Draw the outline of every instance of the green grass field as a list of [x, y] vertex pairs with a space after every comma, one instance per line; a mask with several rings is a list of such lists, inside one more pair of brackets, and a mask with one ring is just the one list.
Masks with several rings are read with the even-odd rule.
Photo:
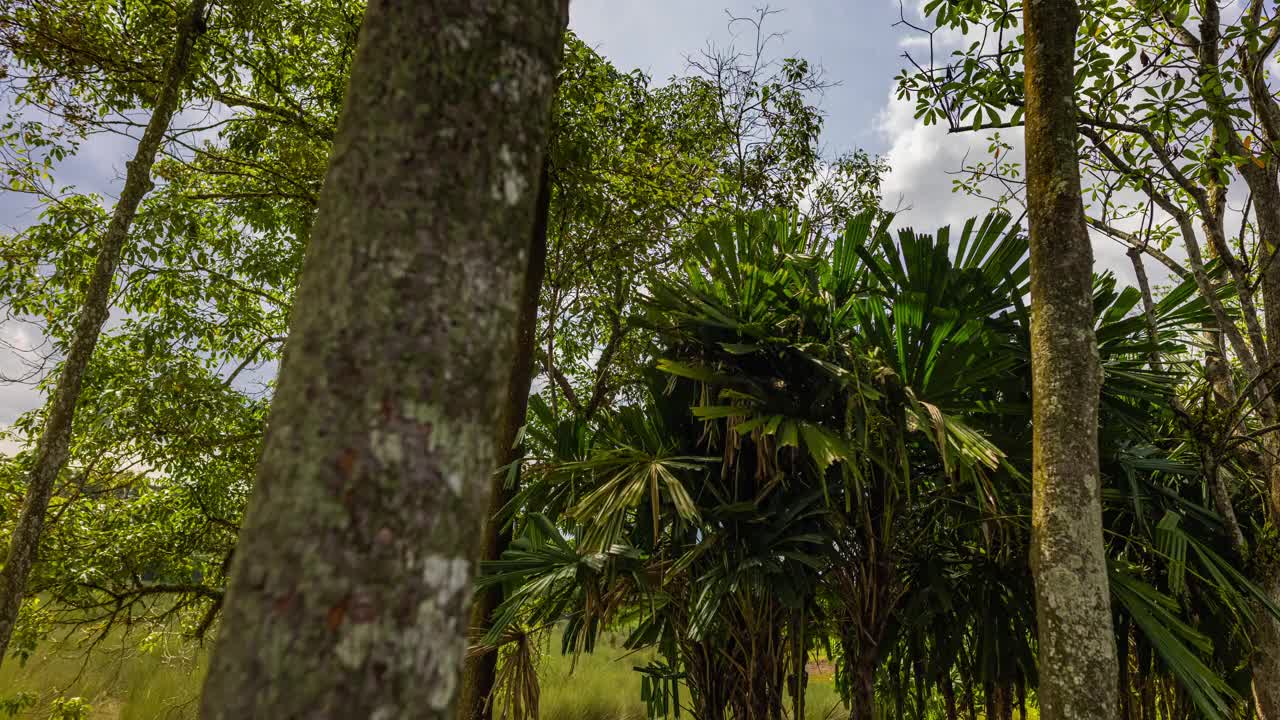
[[[196, 717], [196, 699], [203, 674], [203, 652], [175, 635], [156, 634], [145, 637], [135, 636], [115, 638], [100, 644], [90, 656], [73, 644], [46, 644], [23, 665], [10, 658], [0, 670], [0, 701], [11, 701], [22, 693], [35, 700], [33, 705], [16, 716], [20, 718], [88, 718], [94, 720], [149, 720], [162, 718], [176, 720]], [[58, 702], [77, 697], [89, 707], [86, 713], [54, 713]]]
[[[544, 654], [540, 666], [542, 685], [541, 716], [543, 720], [645, 720], [645, 708], [639, 695], [640, 677], [632, 668], [654, 659], [652, 653], [629, 654], [612, 646], [581, 657], [575, 667], [571, 658], [554, 653]], [[806, 720], [843, 720], [849, 713], [840, 702], [830, 677], [810, 677], [807, 698]]]
[[[176, 636], [159, 634], [147, 637], [119, 638], [99, 646], [87, 662], [83, 649], [67, 644], [48, 644], [22, 665], [10, 659], [0, 671], [0, 701], [10, 700], [25, 692], [35, 702], [15, 716], [24, 720], [75, 719], [102, 720], [187, 720], [196, 718], [196, 699], [203, 676], [205, 652]], [[553, 651], [541, 655], [541, 720], [643, 720], [646, 711], [639, 695], [640, 676], [631, 668], [653, 659], [649, 653], [628, 654], [612, 646], [581, 657], [575, 665], [571, 659]], [[811, 677], [806, 720], [824, 720], [847, 717], [829, 678]], [[89, 708], [80, 714], [70, 708], [61, 715], [53, 712], [57, 701], [78, 697]], [[0, 719], [7, 717], [0, 709]]]
[[[87, 662], [84, 649], [66, 644], [45, 646], [23, 666], [11, 659], [0, 672], [0, 720], [9, 717], [32, 720], [196, 720], [197, 698], [204, 673], [205, 650], [174, 634], [157, 634], [146, 637], [130, 636], [99, 645]], [[639, 695], [640, 677], [632, 668], [654, 659], [651, 653], [630, 654], [612, 645], [576, 661], [557, 652], [543, 652], [540, 662], [542, 720], [645, 720], [645, 709]], [[815, 674], [810, 676], [805, 720], [845, 720], [849, 711], [841, 704], [830, 676]], [[13, 715], [7, 713], [4, 704], [21, 693], [35, 702]], [[1038, 720], [1036, 709], [1032, 706], [1027, 720]], [[60, 713], [55, 710], [61, 700], [67, 708]]]

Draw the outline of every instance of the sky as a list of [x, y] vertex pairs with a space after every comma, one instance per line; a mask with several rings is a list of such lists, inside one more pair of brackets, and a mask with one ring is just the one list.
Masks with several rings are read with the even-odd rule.
[[[920, 53], [926, 46], [923, 34], [899, 24], [904, 14], [908, 20], [919, 20], [917, 0], [849, 0], [775, 0], [767, 29], [785, 34], [775, 48], [780, 56], [798, 56], [822, 67], [828, 80], [838, 84], [826, 91], [820, 105], [827, 115], [823, 144], [831, 156], [857, 147], [885, 157], [892, 168], [883, 188], [886, 208], [899, 208], [898, 223], [924, 232], [984, 214], [991, 208], [987, 201], [952, 192], [953, 172], [962, 168], [966, 155], [986, 151], [988, 133], [949, 134], [942, 126], [927, 127], [913, 117], [913, 102], [896, 98], [894, 77], [907, 65], [904, 52]], [[570, 26], [586, 42], [623, 70], [642, 69], [657, 82], [685, 71], [688, 56], [706, 47], [709, 41], [722, 47], [736, 41], [729, 25], [730, 16], [752, 16], [761, 5], [760, 0], [570, 0]], [[1122, 247], [1104, 238], [1095, 238], [1096, 266], [1113, 270], [1123, 281], [1132, 282], [1134, 273]], [[949, 50], [959, 37], [941, 32], [935, 39], [938, 50]], [[1021, 154], [1020, 131], [1006, 131], [1003, 136]], [[1148, 268], [1154, 284], [1166, 280], [1161, 268]], [[738, 34], [738, 46], [748, 46], [755, 39]]]
[[[828, 113], [827, 140], [835, 148], [855, 146], [878, 152], [887, 148], [885, 136], [879, 131], [878, 120], [902, 60], [897, 40], [911, 33], [891, 26], [900, 18], [896, 0], [783, 0], [767, 7], [777, 12], [767, 20], [766, 30], [785, 34], [774, 51], [781, 55], [802, 57], [825, 69], [828, 79], [840, 84], [827, 92], [822, 104]], [[640, 68], [658, 81], [685, 71], [687, 57], [706, 47], [709, 41], [721, 47], [736, 41], [728, 25], [730, 16], [753, 16], [762, 3], [730, 0], [571, 0], [570, 25], [581, 38], [622, 69]], [[747, 48], [754, 39], [741, 34], [749, 28], [738, 25], [738, 46]]]
[[[779, 57], [802, 57], [821, 67], [832, 85], [820, 100], [826, 115], [823, 145], [829, 157], [858, 148], [884, 156], [892, 168], [883, 186], [886, 207], [899, 208], [898, 223], [928, 232], [944, 224], [959, 224], [990, 209], [986, 201], [953, 193], [951, 172], [960, 169], [967, 154], [986, 148], [987, 135], [949, 134], [941, 126], [926, 127], [913, 118], [911, 102], [896, 99], [894, 78], [906, 64], [903, 52], [922, 50], [920, 33], [897, 24], [903, 11], [912, 18], [920, 0], [908, 0], [902, 11], [897, 0], [775, 0], [765, 29], [783, 34], [773, 49]], [[686, 70], [688, 58], [711, 45], [749, 47], [755, 37], [741, 34], [746, 28], [738, 24], [738, 38], [729, 24], [732, 16], [755, 16], [762, 0], [570, 0], [570, 24], [580, 37], [624, 71], [639, 68], [659, 83]], [[124, 162], [133, 149], [128, 138], [107, 138], [92, 141], [55, 173], [60, 184], [70, 183], [113, 199], [123, 182]], [[39, 402], [39, 395], [26, 386], [0, 382], [0, 426]], [[0, 192], [0, 227], [11, 231], [34, 222], [30, 199]], [[1095, 239], [1096, 266], [1113, 269], [1122, 280], [1130, 281], [1133, 274], [1121, 248], [1109, 240]], [[22, 345], [38, 342], [28, 329], [5, 324], [0, 325], [0, 340]], [[0, 373], [17, 371], [14, 361], [0, 353]], [[1151, 267], [1154, 283], [1164, 280], [1159, 268]], [[1020, 138], [1006, 134], [1021, 154]]]
[[[941, 127], [925, 127], [913, 118], [911, 102], [896, 100], [894, 79], [906, 62], [902, 53], [918, 47], [919, 33], [897, 25], [901, 13], [897, 0], [786, 0], [772, 5], [767, 29], [784, 34], [773, 50], [779, 55], [802, 57], [821, 67], [827, 80], [836, 84], [825, 92], [820, 104], [826, 115], [823, 144], [830, 155], [858, 148], [886, 156], [892, 169], [885, 188], [885, 202], [890, 207], [904, 206], [900, 220], [924, 230], [986, 211], [984, 203], [952, 194], [949, 171], [960, 168], [965, 152], [984, 137], [947, 134]], [[709, 44], [749, 46], [754, 38], [729, 28], [730, 15], [751, 16], [760, 6], [759, 0], [572, 0], [570, 24], [580, 37], [623, 70], [638, 68], [660, 81], [685, 70], [688, 58]]]

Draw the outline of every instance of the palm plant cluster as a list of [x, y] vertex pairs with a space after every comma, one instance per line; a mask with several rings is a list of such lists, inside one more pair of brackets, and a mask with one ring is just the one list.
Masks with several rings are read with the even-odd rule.
[[[512, 716], [536, 716], [533, 635], [558, 629], [565, 653], [592, 652], [603, 633], [624, 631], [626, 648], [655, 648], [657, 660], [638, 668], [651, 717], [688, 714], [699, 720], [802, 718], [809, 661], [829, 656], [852, 717], [1025, 717], [1037, 683], [1035, 592], [1029, 567], [1031, 427], [1027, 243], [1009, 217], [997, 214], [933, 236], [889, 229], [893, 217], [870, 211], [827, 238], [794, 212], [760, 212], [708, 226], [682, 274], [650, 278], [639, 323], [651, 336], [653, 361], [632, 402], [585, 420], [560, 417], [535, 395], [524, 441], [526, 457], [507, 470], [521, 490], [506, 511], [519, 537], [479, 582], [503, 587], [506, 599], [474, 652], [502, 652], [503, 697], [492, 701]], [[1212, 318], [1191, 285], [1176, 286], [1146, 309], [1140, 293], [1105, 275], [1095, 278], [1096, 327], [1104, 371], [1101, 423], [1105, 517], [1124, 713], [1133, 720], [1234, 717], [1248, 708], [1249, 634], [1257, 612], [1278, 612], [1246, 578], [1202, 479], [1198, 460], [1208, 438], [1196, 344]], [[1243, 532], [1257, 533], [1263, 509], [1251, 487], [1235, 487]], [[1241, 442], [1234, 453], [1245, 464], [1252, 450]]]

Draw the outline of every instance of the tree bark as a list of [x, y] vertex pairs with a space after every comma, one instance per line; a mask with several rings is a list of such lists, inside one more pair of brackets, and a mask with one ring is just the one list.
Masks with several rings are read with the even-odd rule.
[[1010, 683], [1002, 681], [996, 684], [994, 688], [994, 714], [991, 720], [1012, 720], [1013, 711], [1012, 694], [1012, 687]]
[[[1249, 163], [1241, 170], [1252, 194], [1258, 234], [1259, 273], [1262, 284], [1268, 360], [1270, 364], [1280, 361], [1280, 257], [1280, 186], [1273, 165], [1263, 169]], [[1261, 534], [1253, 559], [1253, 576], [1267, 592], [1272, 603], [1280, 603], [1280, 581], [1276, 580], [1280, 567], [1277, 529], [1280, 525], [1280, 435], [1272, 431], [1262, 438], [1265, 471], [1268, 475], [1266, 506], [1268, 531]], [[1260, 602], [1254, 608], [1259, 630], [1252, 637], [1255, 652], [1251, 660], [1254, 696], [1259, 715], [1265, 720], [1280, 720], [1280, 622]], [[1260, 370], [1269, 375], [1261, 385], [1274, 388], [1276, 379], [1273, 366], [1266, 364]], [[1226, 504], [1231, 508], [1228, 494]]]
[[940, 687], [944, 700], [945, 706], [946, 720], [959, 720], [959, 715], [955, 693], [954, 683], [949, 671], [941, 677]]
[[1097, 427], [1101, 377], [1093, 324], [1092, 293], [1092, 254], [1080, 189], [1074, 85], [1074, 48], [1080, 16], [1075, 0], [1030, 0], [1024, 5], [1027, 193], [1030, 234], [1033, 392], [1033, 499], [1032, 562], [1036, 584], [1041, 677], [1040, 700], [1044, 720], [1114, 720], [1118, 712], [1118, 673], [1102, 527]]
[[74, 332], [54, 390], [46, 408], [47, 415], [37, 443], [34, 463], [28, 479], [25, 497], [0, 578], [0, 663], [6, 654], [23, 600], [28, 576], [36, 558], [48, 508], [56, 481], [68, 460], [76, 412], [84, 378], [110, 309], [110, 294], [124, 246], [141, 201], [152, 188], [151, 169], [178, 106], [196, 41], [205, 29], [206, 0], [193, 0], [178, 23], [174, 48], [165, 65], [153, 111], [132, 159], [127, 164], [126, 179], [108, 226], [98, 243], [97, 256], [74, 328]]
[[[1251, 663], [1253, 692], [1260, 720], [1277, 720], [1280, 716], [1280, 679], [1280, 646], [1280, 624], [1261, 604], [1255, 604], [1254, 612], [1258, 619], [1258, 629], [1253, 639], [1255, 650]], [[1280, 598], [1280, 578], [1273, 559], [1265, 569], [1261, 585], [1273, 602]]]
[[1142, 250], [1136, 247], [1131, 247], [1126, 254], [1130, 258], [1135, 274], [1142, 300], [1144, 317], [1148, 339], [1151, 345], [1149, 356], [1151, 368], [1161, 373], [1164, 369], [1159, 346], [1159, 336], [1155, 311], [1155, 305], [1149, 281], [1142, 258]]
[[875, 688], [875, 666], [860, 661], [853, 673], [852, 704], [850, 716], [850, 720], [875, 720], [877, 716]]
[[1129, 671], [1130, 637], [1130, 626], [1123, 626], [1121, 636], [1121, 647], [1118, 656], [1119, 677], [1118, 688], [1120, 709], [1119, 716], [1122, 720], [1134, 720], [1132, 697], [1132, 683], [1133, 679]]
[[314, 231], [304, 266], [253, 498], [246, 513], [217, 645], [212, 656], [202, 702], [202, 718], [454, 720], [475, 564], [499, 451], [495, 438], [507, 397], [535, 211], [538, 174], [544, 160], [554, 82], [567, 18], [567, 0], [374, 0], [368, 5]]
[[[548, 214], [551, 194], [547, 169], [544, 163], [530, 248], [529, 264], [521, 299], [517, 344], [511, 367], [512, 375], [502, 420], [496, 440], [499, 453], [505, 453], [505, 465], [518, 461], [521, 451], [514, 447], [520, 430], [525, 423], [532, 380], [537, 328], [537, 314], [546, 261]], [[495, 688], [498, 652], [489, 652], [467, 657], [461, 673], [458, 720], [489, 720], [493, 715], [490, 700]], [[499, 515], [517, 494], [518, 486], [507, 486], [505, 473], [496, 473], [492, 480], [491, 496], [483, 530], [481, 561], [496, 561], [511, 544], [512, 531]], [[470, 615], [471, 637], [474, 644], [491, 626], [493, 613], [503, 600], [501, 587], [492, 587], [477, 593]]]
[[1028, 714], [1026, 678], [1020, 671], [1015, 685], [1016, 691], [1016, 698], [1020, 720], [1027, 720]]

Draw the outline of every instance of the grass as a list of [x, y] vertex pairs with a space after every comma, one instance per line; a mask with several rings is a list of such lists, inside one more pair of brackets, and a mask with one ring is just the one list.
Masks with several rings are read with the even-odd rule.
[[[99, 646], [86, 663], [84, 650], [72, 643], [47, 644], [22, 665], [10, 659], [0, 670], [0, 702], [23, 692], [34, 694], [37, 703], [16, 716], [24, 720], [38, 720], [82, 718], [89, 720], [194, 720], [198, 714], [196, 702], [205, 670], [205, 652], [191, 647], [175, 634], [160, 634], [147, 637], [115, 638]], [[645, 720], [645, 708], [640, 699], [640, 677], [632, 668], [654, 659], [651, 652], [629, 654], [611, 645], [579, 658], [577, 663], [557, 651], [545, 652], [540, 662], [541, 692], [541, 720]], [[847, 717], [829, 677], [813, 676], [809, 680], [806, 720], [842, 720]], [[51, 716], [51, 709], [59, 699], [80, 698], [91, 707], [86, 715]]]
[[[557, 651], [544, 653], [540, 666], [541, 688], [541, 720], [642, 720], [646, 718], [645, 707], [640, 698], [640, 676], [631, 668], [647, 663], [655, 657], [652, 651], [629, 654], [613, 645], [598, 649], [594, 654], [581, 656], [574, 668], [572, 658], [560, 655]], [[831, 676], [810, 675], [806, 699], [806, 720], [845, 720], [849, 712], [840, 701]]]
[[204, 654], [172, 633], [156, 634], [143, 638], [135, 636], [111, 638], [103, 643], [90, 655], [86, 656], [84, 649], [71, 642], [45, 644], [23, 665], [9, 658], [0, 670], [0, 702], [25, 693], [34, 698], [35, 704], [16, 717], [34, 720], [60, 717], [50, 713], [58, 701], [78, 697], [90, 707], [88, 714], [80, 716], [92, 720], [189, 720], [197, 717], [196, 699], [204, 676]]
[[558, 650], [544, 653], [539, 666], [541, 685], [541, 720], [643, 720], [646, 716], [644, 704], [640, 701], [640, 677], [631, 667], [644, 664], [653, 658], [652, 653], [637, 653], [630, 656], [614, 648], [602, 648], [590, 655], [582, 655], [574, 666], [573, 658], [559, 654]]
[[845, 720], [848, 716], [848, 709], [840, 699], [831, 676], [810, 676], [805, 696], [806, 706], [805, 710], [806, 720]]

